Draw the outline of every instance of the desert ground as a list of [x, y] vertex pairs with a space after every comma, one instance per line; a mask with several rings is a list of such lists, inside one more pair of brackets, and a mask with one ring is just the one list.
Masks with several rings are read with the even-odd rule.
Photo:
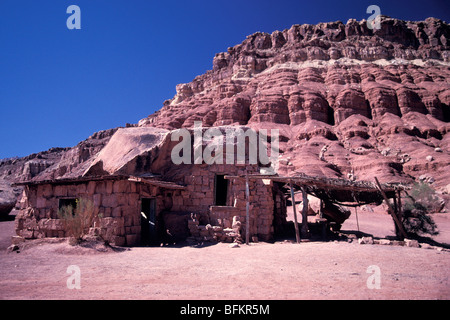
[[[332, 299], [450, 299], [450, 253], [446, 244], [450, 244], [450, 218], [448, 214], [433, 215], [441, 234], [433, 238], [433, 246], [425, 244], [420, 248], [375, 244], [358, 244], [357, 239], [341, 238], [337, 240], [294, 243], [290, 239], [277, 241], [273, 243], [253, 243], [233, 248], [224, 243], [192, 246], [186, 244], [160, 247], [142, 247], [107, 249], [103, 247], [75, 247], [60, 239], [30, 241], [21, 247], [19, 252], [7, 252], [14, 230], [14, 220], [0, 222], [0, 299], [88, 299], [217, 300], [263, 300]], [[358, 224], [354, 212], [343, 225], [342, 232], [350, 236], [357, 233], [358, 225], [361, 232], [382, 238], [394, 235], [394, 226], [389, 215], [376, 212], [358, 211]], [[72, 275], [66, 272], [70, 265], [77, 265], [81, 273], [79, 289], [69, 289], [66, 282]], [[377, 266], [380, 271], [380, 287], [370, 289], [367, 282], [373, 274], [367, 271], [370, 266]]]

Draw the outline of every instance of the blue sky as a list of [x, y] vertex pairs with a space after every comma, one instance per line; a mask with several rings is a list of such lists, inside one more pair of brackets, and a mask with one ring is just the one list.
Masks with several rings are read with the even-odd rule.
[[[242, 42], [248, 35], [257, 31], [270, 32], [287, 29], [293, 24], [314, 23], [340, 20], [345, 23], [349, 18], [368, 19], [366, 8], [372, 4], [379, 5], [382, 14], [406, 20], [423, 20], [430, 15], [450, 22], [450, 5], [448, 0], [408, 1], [346, 1], [265, 1], [229, 0], [225, 1], [79, 0], [42, 0], [36, 1], [0, 0], [0, 158], [22, 156], [56, 147], [71, 147], [98, 131], [137, 122], [162, 107], [163, 101], [173, 97], [177, 83], [189, 82], [195, 77], [211, 69], [214, 55]], [[70, 30], [66, 27], [67, 7], [73, 4], [81, 8], [81, 30]]]

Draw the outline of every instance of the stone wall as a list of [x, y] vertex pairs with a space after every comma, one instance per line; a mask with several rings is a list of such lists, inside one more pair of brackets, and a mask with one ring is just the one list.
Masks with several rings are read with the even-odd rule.
[[[195, 213], [198, 217], [199, 230], [206, 234], [204, 230], [208, 224], [213, 227], [217, 241], [234, 240], [237, 236], [230, 236], [233, 222], [233, 218], [238, 219], [242, 225], [239, 231], [241, 237], [246, 233], [246, 208], [245, 179], [237, 178], [229, 180], [228, 189], [227, 206], [214, 206], [215, 178], [217, 174], [236, 176], [244, 175], [248, 169], [249, 174], [257, 173], [257, 166], [215, 165], [193, 165], [176, 181], [186, 186], [185, 190], [169, 190], [143, 183], [135, 183], [125, 179], [121, 180], [82, 181], [70, 184], [50, 184], [29, 185], [25, 187], [23, 201], [24, 209], [16, 216], [16, 230], [18, 235], [28, 239], [47, 237], [67, 237], [62, 221], [58, 219], [59, 199], [82, 198], [93, 202], [96, 216], [98, 216], [90, 233], [101, 236], [113, 244], [123, 246], [139, 245], [141, 228], [140, 221], [141, 198], [156, 198], [157, 220], [170, 224], [170, 230], [164, 230], [178, 240], [186, 236], [197, 234], [190, 232], [187, 220], [182, 213]], [[251, 178], [249, 182], [250, 198], [250, 237], [266, 241], [272, 240], [274, 231], [274, 206], [273, 187], [271, 182]], [[158, 219], [161, 214], [163, 219]]]
[[228, 227], [225, 228], [221, 226], [216, 225], [212, 226], [211, 224], [204, 225], [200, 225], [197, 217], [194, 214], [189, 221], [188, 219], [188, 226], [191, 236], [187, 240], [192, 243], [211, 242], [229, 242], [227, 243], [236, 242], [242, 242], [241, 229], [241, 223], [238, 216], [233, 217], [232, 224]]
[[[245, 179], [239, 178], [229, 180], [228, 191], [227, 206], [214, 206], [215, 177], [217, 174], [235, 176], [243, 176], [247, 171], [250, 175], [259, 173], [257, 165], [248, 165], [244, 166], [220, 164], [204, 165], [194, 165], [181, 171], [190, 173], [177, 178], [186, 186], [185, 190], [181, 191], [181, 197], [173, 199], [173, 210], [178, 211], [186, 211], [198, 214], [199, 224], [204, 226], [208, 225], [221, 227], [225, 229], [231, 227], [233, 217], [238, 216], [242, 224], [241, 234], [245, 234], [246, 222], [246, 208]], [[273, 238], [274, 203], [272, 186], [271, 182], [258, 179], [250, 179], [249, 183], [250, 197], [250, 237], [255, 236], [262, 240], [267, 241]]]
[[63, 237], [67, 236], [62, 220], [58, 219], [59, 199], [83, 198], [94, 203], [94, 214], [97, 218], [94, 222], [94, 228], [91, 232], [102, 236], [112, 244], [123, 246], [140, 244], [140, 195], [136, 183], [125, 180], [107, 180], [105, 181], [92, 181], [66, 185], [59, 185], [47, 184], [27, 186], [24, 191], [24, 200], [26, 208], [21, 210], [16, 217], [16, 231], [18, 235], [28, 239], [33, 239], [47, 237]]

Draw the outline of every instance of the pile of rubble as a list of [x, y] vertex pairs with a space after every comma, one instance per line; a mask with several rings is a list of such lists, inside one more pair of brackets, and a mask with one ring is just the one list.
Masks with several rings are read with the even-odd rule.
[[206, 242], [211, 242], [242, 243], [242, 239], [240, 231], [241, 229], [241, 224], [239, 216], [234, 216], [232, 221], [231, 228], [224, 226], [212, 226], [211, 224], [203, 225], [199, 225], [199, 220], [196, 215], [192, 215], [188, 222], [188, 226], [191, 236], [186, 240], [193, 243]]
[[418, 240], [412, 239], [405, 239], [402, 241], [398, 240], [380, 239], [372, 239], [374, 238], [369, 236], [367, 237], [362, 237], [358, 239], [358, 243], [361, 244], [373, 244], [386, 245], [401, 246], [419, 248], [431, 249], [435, 249], [438, 251], [450, 251], [449, 249], [446, 249], [442, 247], [437, 246], [433, 246], [427, 243], [419, 243]]

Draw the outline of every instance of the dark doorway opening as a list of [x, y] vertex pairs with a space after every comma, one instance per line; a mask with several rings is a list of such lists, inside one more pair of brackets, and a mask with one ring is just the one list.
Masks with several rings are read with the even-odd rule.
[[156, 212], [156, 199], [150, 198], [143, 198], [141, 201], [141, 245], [157, 245], [158, 243], [157, 229]]
[[226, 206], [227, 204], [228, 190], [228, 181], [229, 180], [225, 179], [225, 175], [216, 175], [215, 180], [215, 205], [218, 206]]

